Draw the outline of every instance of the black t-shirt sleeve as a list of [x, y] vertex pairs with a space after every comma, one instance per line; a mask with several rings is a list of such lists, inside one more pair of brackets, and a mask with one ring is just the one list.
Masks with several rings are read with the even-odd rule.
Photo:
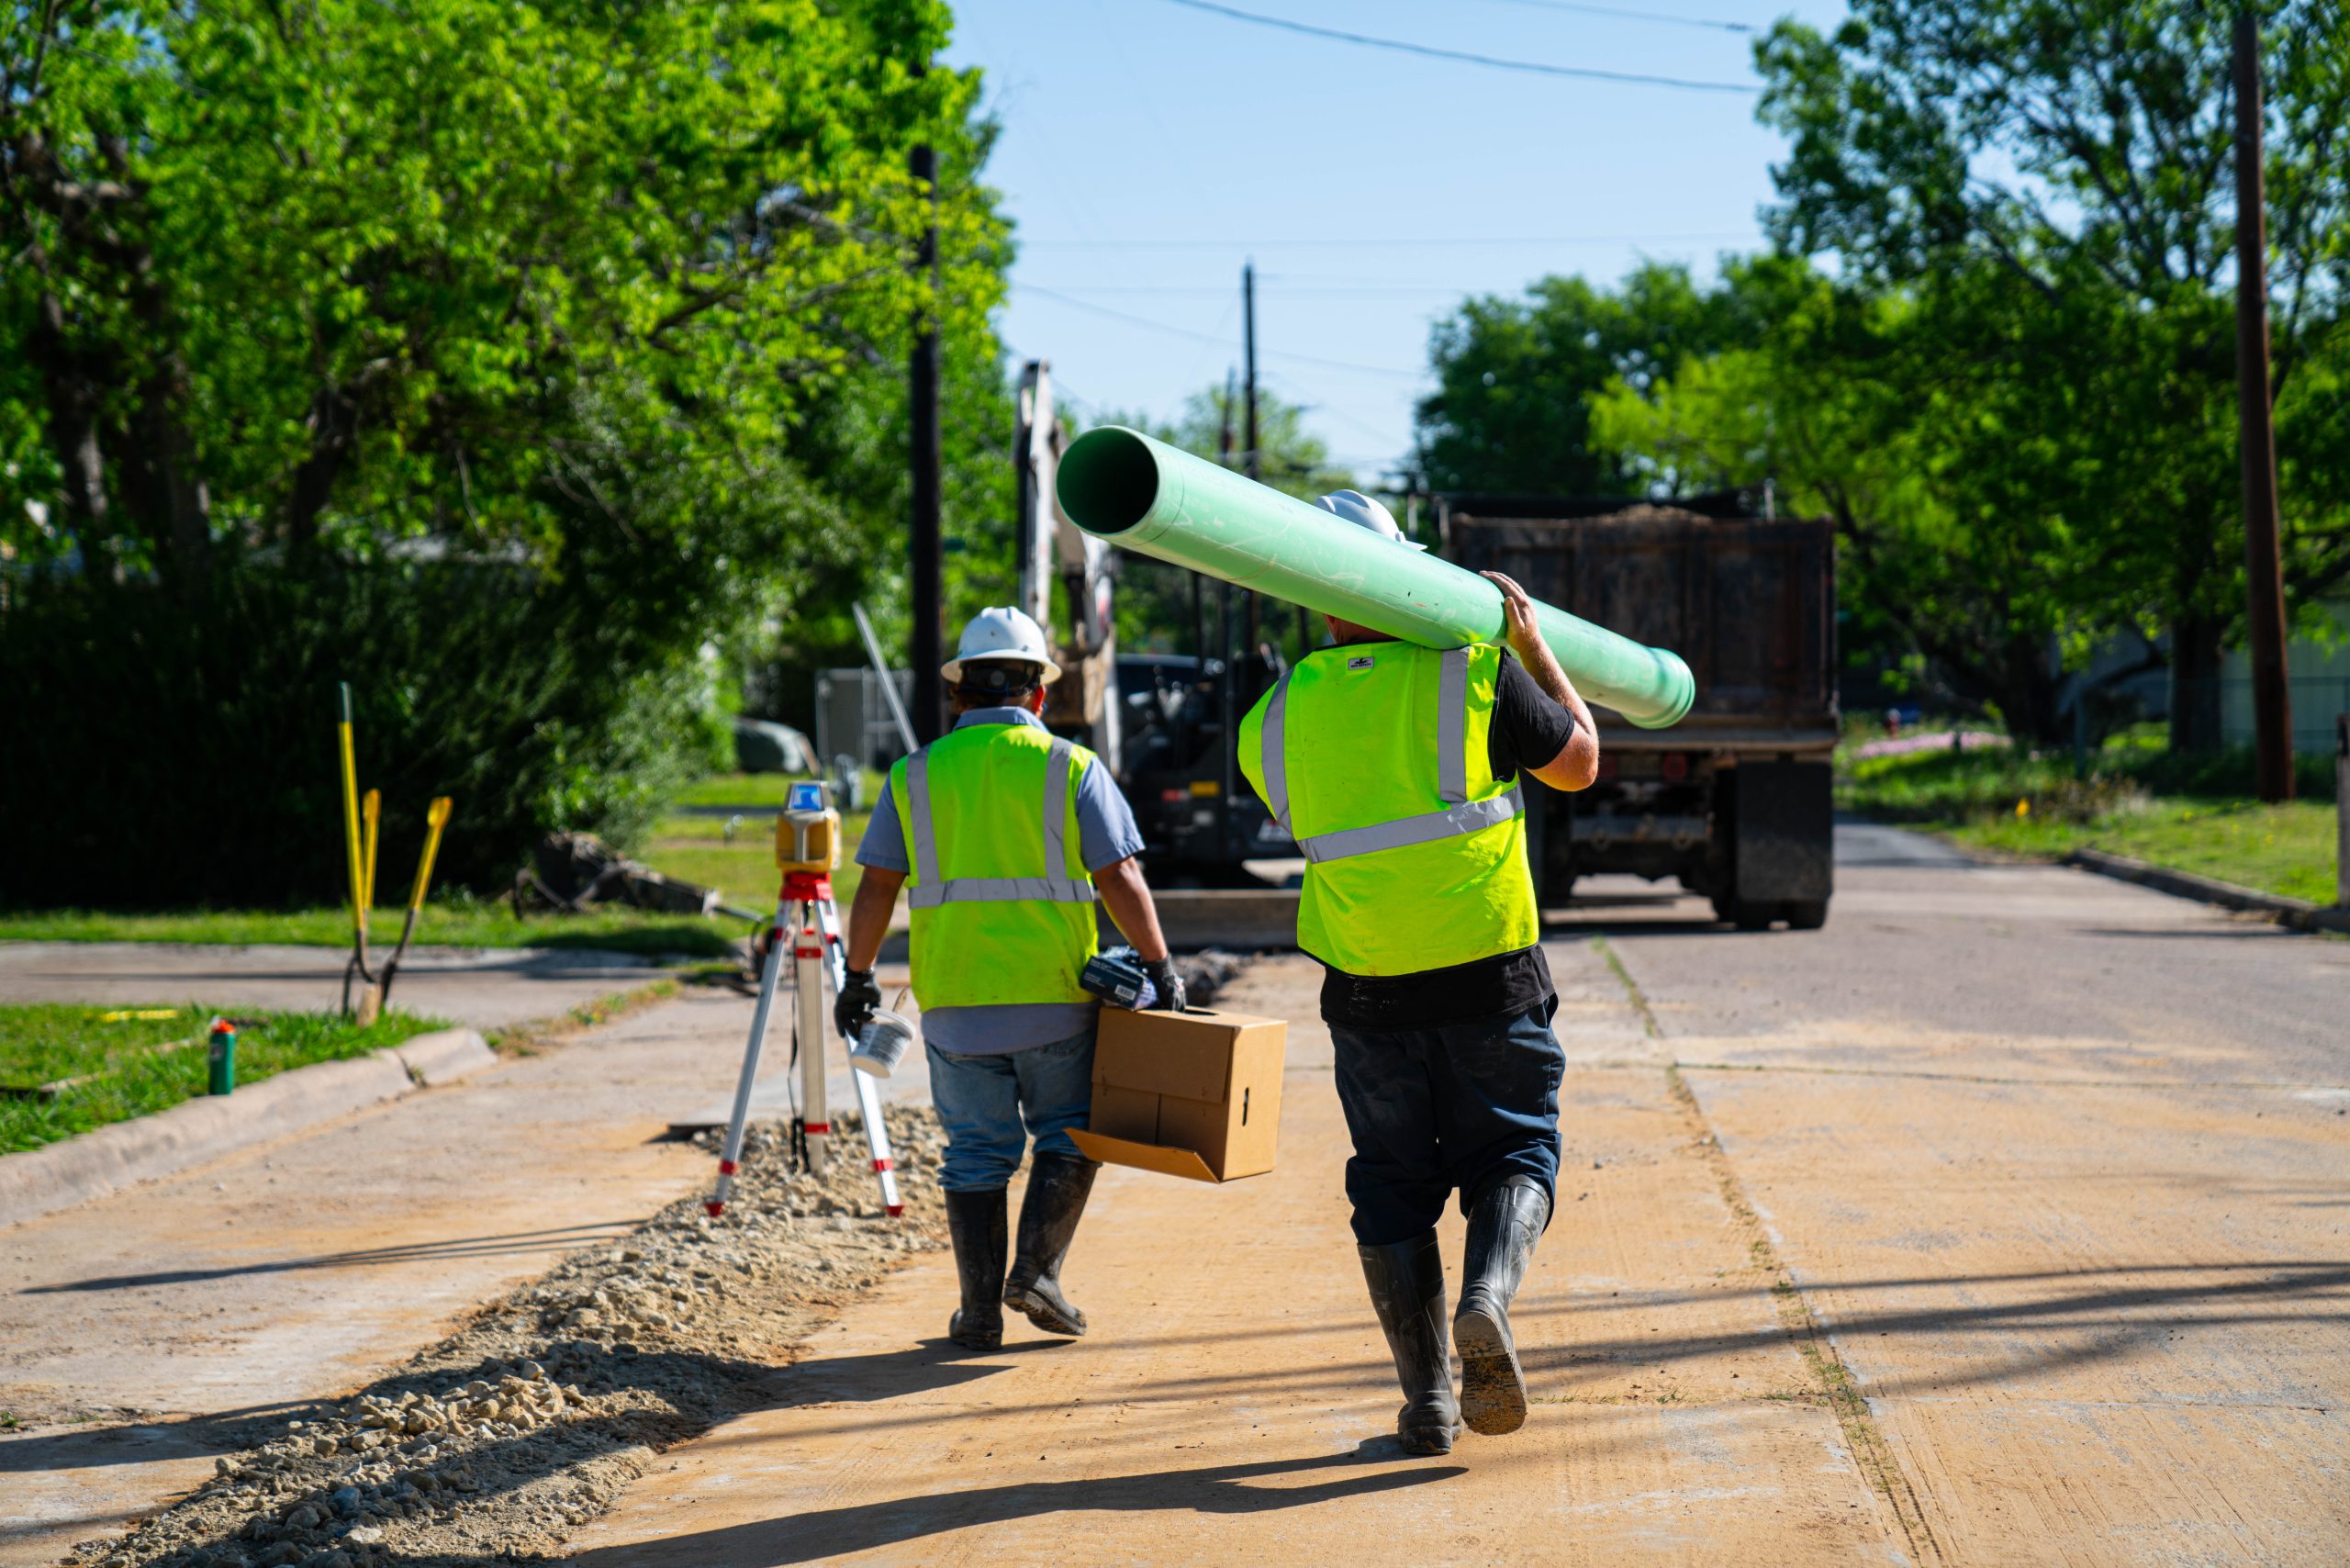
[[1497, 780], [1512, 780], [1520, 771], [1543, 767], [1558, 756], [1574, 733], [1575, 722], [1570, 712], [1548, 695], [1513, 656], [1505, 652], [1500, 662], [1488, 752], [1493, 774]]

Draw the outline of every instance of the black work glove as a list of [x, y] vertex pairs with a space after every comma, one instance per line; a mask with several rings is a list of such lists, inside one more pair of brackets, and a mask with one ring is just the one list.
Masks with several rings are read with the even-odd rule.
[[834, 1017], [842, 1036], [855, 1042], [883, 998], [872, 969], [847, 969], [835, 1002]]
[[1155, 988], [1157, 994], [1150, 1009], [1181, 1013], [1186, 1009], [1186, 994], [1184, 982], [1169, 958], [1146, 962], [1143, 966], [1145, 973]]

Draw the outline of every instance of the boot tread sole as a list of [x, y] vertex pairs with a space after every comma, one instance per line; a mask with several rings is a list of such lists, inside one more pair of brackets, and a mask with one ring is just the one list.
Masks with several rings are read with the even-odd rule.
[[1030, 1291], [1008, 1292], [1004, 1298], [1004, 1305], [1024, 1315], [1035, 1327], [1047, 1332], [1074, 1338], [1085, 1336], [1087, 1326], [1083, 1320], [1065, 1315], [1040, 1294]]
[[1463, 1311], [1455, 1320], [1452, 1332], [1461, 1361], [1460, 1408], [1465, 1426], [1482, 1436], [1504, 1435], [1519, 1429], [1527, 1420], [1528, 1404], [1521, 1370], [1505, 1323], [1484, 1311], [1473, 1307]]

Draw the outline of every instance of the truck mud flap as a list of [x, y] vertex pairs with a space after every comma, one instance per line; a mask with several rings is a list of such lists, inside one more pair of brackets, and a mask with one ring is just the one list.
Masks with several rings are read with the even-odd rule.
[[1830, 766], [1821, 762], [1746, 762], [1730, 771], [1726, 780], [1731, 791], [1733, 885], [1738, 901], [1746, 903], [1825, 902], [1832, 893], [1832, 795]]

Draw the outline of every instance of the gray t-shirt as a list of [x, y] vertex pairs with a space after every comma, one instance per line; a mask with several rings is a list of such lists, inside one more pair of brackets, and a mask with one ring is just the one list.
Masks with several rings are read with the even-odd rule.
[[[925, 1040], [953, 1054], [1002, 1054], [1068, 1039], [1093, 1025], [1099, 1004], [1090, 1002], [958, 1006], [925, 1010], [920, 1021]], [[1091, 873], [1140, 853], [1144, 844], [1136, 820], [1103, 764], [1097, 763], [1081, 774], [1076, 801], [1081, 861]], [[855, 857], [860, 866], [910, 874], [913, 866], [890, 792], [886, 783]], [[1002, 707], [970, 711], [960, 717], [956, 728], [984, 724], [1023, 723], [1042, 730], [1041, 719], [1023, 708]]]

